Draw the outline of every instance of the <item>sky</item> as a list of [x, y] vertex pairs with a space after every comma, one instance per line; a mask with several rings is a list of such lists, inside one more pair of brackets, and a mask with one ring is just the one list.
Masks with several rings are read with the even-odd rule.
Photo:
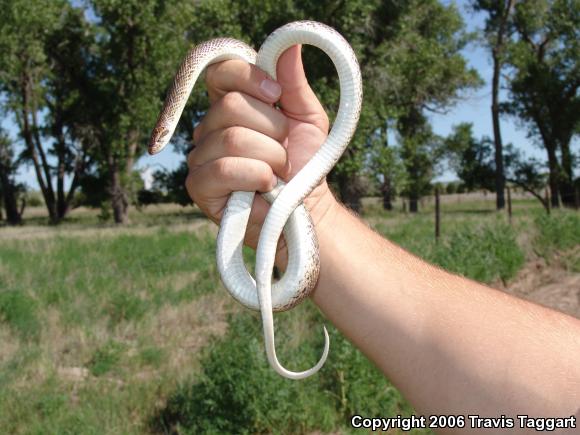
[[[458, 103], [443, 114], [430, 114], [430, 119], [435, 133], [442, 136], [448, 135], [452, 130], [453, 125], [463, 122], [473, 123], [473, 134], [478, 138], [485, 136], [492, 137], [493, 132], [490, 107], [491, 103], [491, 87], [492, 65], [490, 56], [484, 47], [475, 44], [471, 44], [462, 51], [469, 66], [477, 70], [485, 83], [482, 87], [464, 95]], [[518, 123], [516, 119], [505, 116], [501, 120], [502, 136], [504, 144], [512, 143], [515, 147], [523, 151], [526, 156], [537, 158], [545, 162], [545, 151], [533, 140], [527, 137], [526, 129]], [[141, 171], [147, 185], [151, 180], [151, 174], [156, 170], [162, 168], [172, 169], [177, 167], [184, 157], [174, 152], [171, 146], [163, 152], [153, 157], [145, 155], [138, 160], [137, 167]], [[465, 1], [457, 2], [466, 23], [467, 31], [474, 31], [483, 27], [484, 16], [468, 10]], [[18, 181], [23, 182], [31, 189], [37, 190], [38, 186], [32, 166], [22, 166], [17, 177]], [[12, 137], [16, 138], [17, 134], [13, 121], [9, 119], [3, 119], [2, 125]], [[437, 175], [436, 181], [448, 182], [457, 179], [453, 172], [446, 170], [441, 174]], [[507, 98], [507, 91], [501, 91], [500, 96], [503, 101]], [[579, 141], [575, 141], [573, 151], [578, 150]]]

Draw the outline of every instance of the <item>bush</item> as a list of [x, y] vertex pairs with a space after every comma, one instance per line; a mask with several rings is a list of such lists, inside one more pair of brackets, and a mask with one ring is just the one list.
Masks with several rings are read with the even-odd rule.
[[569, 211], [554, 211], [551, 215], [541, 214], [534, 218], [538, 233], [533, 242], [534, 248], [537, 254], [547, 259], [557, 250], [566, 250], [578, 245], [580, 245], [580, 216], [578, 213]]
[[25, 193], [25, 197], [26, 205], [32, 207], [37, 207], [44, 206], [44, 200], [40, 191], [29, 191]]
[[517, 243], [515, 232], [509, 225], [498, 223], [494, 225], [485, 225], [478, 228], [462, 228], [452, 233], [439, 244], [426, 259], [448, 270], [457, 273], [481, 282], [489, 283], [499, 278], [504, 282], [513, 277], [524, 263], [525, 257], [524, 253]]
[[448, 182], [445, 188], [446, 193], [449, 194], [453, 194], [457, 193], [460, 183], [456, 181], [451, 181], [453, 182]]
[[[200, 364], [205, 369], [196, 382], [181, 386], [169, 399], [166, 406], [153, 420], [154, 429], [165, 432], [197, 433], [304, 433], [316, 430], [325, 432], [347, 427], [353, 413], [368, 415], [394, 415], [412, 411], [397, 392], [377, 369], [333, 328], [329, 331], [331, 336], [331, 353], [327, 362], [318, 374], [298, 382], [282, 378], [269, 367], [263, 347], [261, 325], [258, 316], [241, 313], [231, 318], [229, 331], [224, 338], [213, 342], [207, 349]], [[298, 370], [312, 366], [319, 357], [322, 347], [322, 321], [312, 308], [307, 307], [276, 316], [277, 346], [280, 361], [290, 369]], [[309, 322], [313, 327], [301, 326], [299, 330], [311, 331], [295, 350], [288, 344], [294, 335], [301, 335], [297, 331], [294, 311], [300, 311], [300, 322]]]

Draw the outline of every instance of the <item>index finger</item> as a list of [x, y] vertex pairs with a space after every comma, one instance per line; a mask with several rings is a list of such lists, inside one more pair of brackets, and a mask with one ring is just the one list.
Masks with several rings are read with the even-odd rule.
[[226, 60], [207, 67], [205, 77], [209, 98], [211, 104], [223, 97], [226, 93], [235, 91], [244, 93], [254, 97], [266, 103], [273, 104], [279, 100], [281, 93], [281, 87], [277, 82], [272, 80], [264, 71], [253, 65], [241, 60]]

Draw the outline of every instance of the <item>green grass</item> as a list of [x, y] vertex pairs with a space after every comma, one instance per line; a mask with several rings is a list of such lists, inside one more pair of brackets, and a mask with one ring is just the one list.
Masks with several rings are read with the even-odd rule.
[[505, 222], [501, 216], [493, 216], [483, 221], [475, 219], [455, 220], [451, 228], [445, 227], [439, 241], [435, 240], [432, 220], [430, 216], [424, 214], [411, 217], [395, 225], [379, 222], [374, 225], [375, 229], [380, 233], [420, 257], [443, 268], [481, 282], [490, 283], [498, 279], [506, 281], [515, 276], [525, 260], [523, 249], [517, 245], [517, 231]]
[[535, 219], [535, 223], [538, 230], [538, 235], [535, 240], [534, 247], [537, 253], [543, 257], [548, 258], [557, 250], [564, 251], [580, 245], [580, 214], [572, 211], [561, 211], [549, 216], [542, 214], [538, 215]]
[[[184, 433], [267, 432], [275, 427], [284, 432], [349, 431], [348, 418], [353, 414], [389, 416], [414, 412], [397, 390], [335, 330], [331, 327], [332, 353], [319, 375], [301, 382], [292, 382], [275, 375], [265, 361], [259, 317], [236, 306], [221, 287], [215, 264], [215, 236], [211, 226], [200, 222], [199, 213], [188, 209], [151, 209], [143, 213], [133, 212], [131, 226], [119, 229], [99, 222], [95, 213], [74, 214], [62, 227], [39, 227], [40, 216], [27, 221], [22, 229], [1, 228], [0, 241], [0, 426], [5, 433], [82, 433], [137, 433], [174, 430]], [[531, 254], [550, 259], [564, 251], [568, 269], [580, 271], [580, 217], [575, 212], [554, 212], [546, 218], [532, 201], [515, 202], [513, 226], [508, 225], [506, 215], [495, 213], [490, 201], [443, 203], [442, 236], [437, 243], [433, 236], [433, 207], [429, 202], [416, 217], [398, 211], [385, 214], [377, 205], [368, 205], [363, 215], [376, 230], [421, 257], [444, 268], [484, 282], [509, 281]], [[326, 322], [309, 302], [288, 313], [275, 316], [281, 361], [292, 370], [309, 367], [318, 359], [322, 344], [321, 325]], [[253, 264], [253, 252], [245, 250], [246, 263]]]

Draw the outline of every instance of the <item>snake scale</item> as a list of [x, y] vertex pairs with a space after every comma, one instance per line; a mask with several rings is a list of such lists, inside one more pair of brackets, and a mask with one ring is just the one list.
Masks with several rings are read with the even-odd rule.
[[[240, 59], [256, 65], [275, 79], [278, 58], [287, 49], [296, 44], [306, 44], [316, 46], [328, 55], [334, 64], [338, 74], [340, 86], [340, 101], [337, 115], [329, 135], [310, 161], [286, 184], [279, 180], [275, 188], [263, 196], [271, 205], [260, 234], [256, 256], [255, 281], [246, 269], [242, 256], [242, 246], [255, 192], [233, 192], [227, 203], [220, 225], [217, 242], [217, 263], [221, 278], [228, 292], [243, 305], [261, 312], [267, 358], [273, 369], [282, 376], [292, 379], [301, 379], [316, 373], [324, 364], [328, 355], [329, 337], [324, 327], [325, 342], [323, 355], [315, 366], [302, 372], [289, 371], [280, 364], [276, 355], [274, 337], [273, 312], [291, 309], [311, 293], [317, 281], [320, 267], [317, 238], [312, 220], [302, 202], [325, 177], [342, 155], [355, 131], [362, 105], [362, 86], [360, 69], [355, 54], [346, 40], [331, 27], [314, 21], [298, 21], [284, 25], [270, 34], [257, 53], [245, 43], [229, 38], [216, 38], [200, 44], [190, 50], [179, 68], [152, 133], [149, 145], [149, 154], [156, 154], [166, 146], [173, 134], [191, 91], [202, 71], [210, 64], [231, 59]], [[283, 231], [288, 251], [288, 266], [280, 280], [272, 284], [272, 276], [277, 244]]]

